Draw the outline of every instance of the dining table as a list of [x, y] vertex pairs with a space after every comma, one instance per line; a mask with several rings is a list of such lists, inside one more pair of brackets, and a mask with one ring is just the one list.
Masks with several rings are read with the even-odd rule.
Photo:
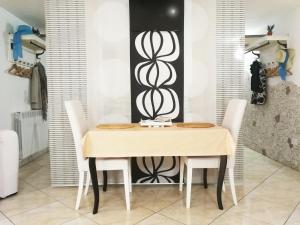
[[224, 180], [225, 173], [227, 165], [227, 157], [233, 154], [235, 144], [229, 130], [223, 127], [215, 125], [216, 126], [194, 128], [189, 126], [177, 126], [175, 122], [171, 127], [143, 127], [138, 124], [112, 125], [113, 126], [101, 125], [87, 131], [83, 139], [83, 156], [89, 159], [89, 166], [94, 196], [94, 201], [93, 214], [98, 213], [99, 201], [99, 190], [96, 167], [96, 158], [103, 158], [139, 157], [174, 156], [202, 157], [213, 156], [220, 157], [220, 164], [218, 173], [217, 190], [217, 201], [219, 210], [223, 210], [222, 197], [222, 187]]

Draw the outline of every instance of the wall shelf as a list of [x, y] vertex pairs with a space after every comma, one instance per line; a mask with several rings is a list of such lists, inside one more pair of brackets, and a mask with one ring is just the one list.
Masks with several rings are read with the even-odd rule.
[[[278, 42], [286, 44], [288, 44], [289, 36], [287, 35], [273, 35], [271, 36], [258, 37], [254, 37], [252, 38], [256, 40], [252, 42], [246, 47], [244, 54], [245, 53], [246, 55], [246, 53], [257, 50], [272, 43], [273, 42]], [[247, 38], [251, 38], [249, 35]]]
[[[22, 38], [22, 44], [25, 48], [30, 50], [34, 52], [40, 52], [46, 49], [46, 47], [45, 40], [44, 40], [36, 35], [34, 34], [29, 34], [27, 35], [22, 35], [21, 40]], [[10, 43], [13, 43], [13, 34], [10, 34], [9, 40], [10, 38]]]
[[46, 45], [44, 40], [37, 36], [37, 35], [32, 34], [30, 35], [24, 35], [22, 36], [22, 40], [23, 46], [36, 52], [44, 49], [44, 50], [46, 49]]
[[[46, 51], [46, 44], [45, 40], [38, 36], [34, 34], [26, 34], [28, 35], [23, 35], [21, 36], [22, 44], [22, 48], [27, 51], [31, 53], [36, 55], [36, 58], [41, 55]], [[12, 63], [16, 62], [13, 59], [13, 34], [9, 33], [8, 38], [8, 61]], [[21, 61], [23, 60], [21, 59], [17, 60], [26, 64], [32, 64], [30, 63]]]

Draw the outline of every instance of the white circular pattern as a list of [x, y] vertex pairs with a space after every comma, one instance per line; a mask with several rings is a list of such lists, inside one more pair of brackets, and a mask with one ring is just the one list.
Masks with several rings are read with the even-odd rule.
[[100, 119], [99, 123], [129, 123], [130, 121], [130, 119], [124, 115], [116, 113], [112, 113], [108, 115], [106, 115], [101, 119]]
[[99, 87], [100, 93], [107, 97], [113, 98], [117, 98], [126, 95], [131, 92], [130, 91], [130, 69], [129, 64], [121, 60], [117, 59], [109, 59], [111, 60], [106, 60], [100, 65], [99, 76]]
[[201, 62], [193, 60], [192, 67], [192, 75], [190, 74], [186, 74], [185, 77], [185, 87], [186, 93], [185, 93], [187, 97], [192, 97], [199, 96], [204, 93], [207, 88], [208, 84], [209, 76], [208, 70], [206, 65]]
[[202, 113], [200, 112], [193, 112], [195, 113], [190, 112], [188, 114], [187, 112], [184, 116], [184, 122], [202, 122], [206, 120], [200, 115]]
[[192, 38], [193, 42], [201, 40], [207, 33], [208, 32], [209, 22], [208, 16], [206, 11], [200, 4], [196, 3], [193, 2], [192, 7]]
[[128, 6], [120, 1], [116, 0], [109, 0], [102, 3], [96, 11], [94, 15], [94, 26], [95, 31], [99, 36], [101, 38], [105, 41], [110, 42], [116, 42], [121, 41], [125, 39], [129, 39], [129, 11]]

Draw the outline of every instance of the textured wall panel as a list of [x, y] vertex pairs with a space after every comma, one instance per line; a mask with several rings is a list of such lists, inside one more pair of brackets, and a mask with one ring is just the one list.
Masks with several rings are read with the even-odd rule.
[[[244, 0], [217, 0], [217, 27], [216, 32], [217, 44], [216, 49], [217, 47], [217, 122], [221, 124], [228, 102], [231, 98], [240, 98], [242, 95], [244, 87], [244, 68], [243, 51], [245, 42], [244, 38], [245, 30], [245, 4]], [[235, 175], [237, 179], [242, 179], [243, 175], [243, 150], [241, 140], [241, 133], [240, 135], [236, 155], [236, 159]]]
[[61, 185], [74, 185], [77, 181], [77, 168], [76, 159], [72, 135], [67, 116], [64, 107], [64, 100], [79, 99], [86, 105], [86, 89], [87, 84], [86, 61], [85, 19], [85, 0], [46, 0], [45, 5], [46, 17], [47, 45], [46, 66], [48, 79], [49, 101], [49, 145], [51, 164], [51, 175], [52, 185], [58, 186]]
[[253, 105], [249, 104], [245, 114], [244, 127], [244, 132], [245, 136], [243, 138], [245, 146], [257, 151], [271, 158], [295, 169], [300, 171], [300, 144], [299, 140], [300, 128], [300, 101], [299, 103], [300, 95], [300, 88], [294, 83], [289, 81], [276, 84], [275, 86], [269, 86], [267, 90], [268, 97], [265, 105]]

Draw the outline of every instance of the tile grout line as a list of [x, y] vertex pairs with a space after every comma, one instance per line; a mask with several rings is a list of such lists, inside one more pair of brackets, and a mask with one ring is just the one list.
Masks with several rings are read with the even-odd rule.
[[[43, 169], [45, 168], [48, 169], [47, 166], [48, 165], [41, 165], [34, 161], [42, 157], [44, 156], [42, 155], [40, 156], [33, 161], [29, 163], [34, 164], [35, 164], [39, 166], [40, 168], [36, 171], [30, 174], [31, 175], [38, 172]], [[27, 181], [26, 182], [26, 178], [20, 178], [18, 175], [18, 179], [19, 179], [23, 182], [31, 187], [35, 190], [39, 190], [39, 191], [42, 189], [39, 189], [34, 186]], [[22, 167], [18, 169], [20, 170], [19, 171], [23, 168]], [[25, 164], [24, 167], [26, 166]], [[50, 174], [50, 169], [49, 172]], [[50, 182], [51, 184], [51, 179]]]
[[[50, 198], [56, 201], [57, 202], [58, 202], [67, 208], [74, 211], [80, 215], [81, 216], [83, 216], [88, 219], [90, 220], [92, 220], [85, 216], [87, 215], [85, 214], [89, 214], [87, 213], [82, 212], [82, 213], [78, 211], [80, 210], [76, 210], [72, 207], [66, 204], [59, 199], [57, 199], [48, 194], [47, 192], [41, 190], [39, 190]], [[95, 222], [94, 220], [91, 221]]]
[[[246, 198], [246, 196], [253, 192], [255, 190], [267, 180], [280, 170], [284, 168], [286, 166], [283, 166], [278, 168], [262, 181], [257, 185], [250, 191], [244, 196], [240, 199], [237, 201], [239, 202], [245, 198]], [[231, 206], [227, 209], [223, 211], [224, 212], [214, 218], [211, 222], [208, 223], [208, 225], [213, 223], [214, 222], [220, 217], [223, 215], [232, 208], [235, 206], [233, 205]], [[169, 206], [174, 205], [177, 201], [172, 204], [166, 207], [165, 208], [169, 207]], [[171, 219], [173, 219], [167, 216], [165, 216]], [[158, 211], [159, 212], [162, 210]]]
[[[267, 177], [261, 182], [257, 185], [250, 191], [244, 196], [240, 199], [237, 201], [239, 202], [245, 198], [251, 193], [254, 191], [260, 186], [264, 183], [271, 177], [274, 175], [280, 170], [286, 166], [283, 166], [277, 169]], [[233, 205], [227, 209], [221, 214], [214, 218], [208, 225], [210, 225], [227, 212], [234, 207], [236, 206]]]
[[293, 214], [296, 210], [299, 205], [300, 207], [300, 201], [299, 201], [294, 208], [286, 220], [283, 225], [285, 225], [292, 216]]
[[[53, 202], [43, 205], [46, 206], [54, 203], [57, 202], [61, 204], [65, 207], [76, 212], [78, 215], [78, 217], [77, 218], [73, 218], [69, 220], [64, 222], [65, 223], [72, 220], [77, 219], [82, 216], [87, 219], [97, 224], [98, 224], [96, 221], [92, 220], [85, 215], [88, 213], [83, 213], [77, 212], [72, 208], [60, 200], [53, 197], [43, 190], [43, 188], [39, 189], [36, 188], [36, 187], [29, 183], [23, 178], [17, 178], [20, 180], [25, 183], [25, 184], [30, 186], [33, 190], [28, 193], [32, 192], [37, 191], [42, 193], [46, 195], [49, 199], [53, 200]], [[11, 216], [12, 217], [20, 215], [36, 209], [40, 207], [34, 207], [36, 208], [29, 209]], [[39, 170], [47, 167], [42, 165], [36, 164], [39, 166]], [[3, 213], [3, 214], [8, 220], [14, 224], [11, 220], [7, 215]], [[154, 213], [150, 215], [154, 215], [156, 212], [147, 208], [146, 208]], [[25, 192], [24, 194], [26, 194]], [[146, 207], [142, 207], [144, 208]], [[51, 185], [50, 186], [51, 188]]]
[[[43, 205], [35, 207], [35, 208], [28, 209], [23, 211], [10, 216], [6, 215], [3, 211], [2, 214], [4, 214], [7, 218], [11, 219], [9, 218], [14, 217], [20, 215], [24, 213], [26, 213], [32, 210], [34, 210], [43, 206], [49, 205], [55, 203], [55, 201], [57, 200], [51, 198], [51, 200], [55, 200], [54, 202], [47, 203]], [[34, 190], [27, 193], [23, 193], [19, 195], [24, 195], [34, 192], [41, 192], [43, 194], [47, 195], [48, 198], [49, 196], [40, 190]]]
[[[33, 190], [28, 193], [36, 191], [43, 193], [50, 199], [54, 201], [50, 203], [48, 203], [42, 206], [46, 206], [54, 203], [57, 202], [61, 204], [67, 208], [73, 210], [75, 210], [74, 209], [65, 204], [59, 200], [53, 197], [46, 192], [42, 190], [46, 188], [44, 188], [38, 189], [34, 186], [29, 183], [24, 179], [22, 178], [18, 178], [23, 182], [33, 188], [35, 190]], [[12, 217], [25, 213], [30, 212], [28, 211], [34, 210], [41, 207], [41, 206], [38, 207], [26, 210], [20, 213], [14, 214], [16, 215], [10, 216]], [[77, 212], [79, 215], [79, 217], [76, 218], [79, 218], [81, 216], [83, 216], [88, 219], [91, 220], [88, 217], [84, 216], [85, 214]], [[46, 166], [44, 166], [38, 165], [42, 168], [46, 168]], [[74, 218], [71, 220], [70, 221], [74, 220]], [[5, 214], [4, 215], [8, 218]], [[51, 187], [51, 186], [52, 185], [48, 186]], [[24, 194], [26, 194], [25, 192]]]
[[75, 220], [80, 219], [78, 218], [83, 217], [88, 220], [98, 225], [100, 224], [91, 219], [85, 216], [80, 214], [80, 216], [76, 218], [73, 218], [64, 222], [61, 224], [59, 225], [63, 225], [72, 221]]
[[41, 207], [42, 207], [55, 203], [55, 200], [54, 202], [48, 203], [45, 204], [31, 209], [28, 209], [22, 212], [20, 212], [16, 214], [9, 216], [5, 215], [10, 219], [13, 217], [18, 216], [22, 214], [27, 213], [33, 210], [35, 210]]
[[[160, 216], [165, 216], [158, 213], [160, 212], [159, 211], [160, 211], [166, 208], [175, 203], [183, 198], [182, 196], [181, 198], [176, 200], [169, 205], [163, 208], [156, 212], [156, 211], [153, 210], [147, 207], [140, 205], [138, 205], [138, 207], [146, 209], [154, 213], [142, 219], [135, 223], [133, 224], [137, 224], [156, 214], [162, 215]], [[90, 213], [90, 212], [86, 213], [78, 213], [82, 216], [88, 219], [97, 224], [98, 224], [97, 222], [93, 220], [86, 216], [86, 215]], [[60, 201], [55, 199], [55, 200], [59, 202], [68, 208], [73, 209], [74, 211], [74, 209]], [[43, 192], [44, 193], [49, 196], [47, 193]], [[175, 220], [171, 218], [173, 220], [177, 222], [179, 222]], [[98, 213], [100, 213], [99, 211]]]
[[244, 163], [244, 167], [246, 165], [251, 164], [256, 160], [257, 160], [264, 157], [260, 156], [251, 160], [246, 163]]
[[257, 185], [250, 191], [238, 201], [238, 202], [246, 197], [246, 196], [254, 191], [260, 186], [264, 183], [270, 178], [286, 166], [281, 166], [283, 167], [278, 168], [273, 172]]
[[[11, 220], [12, 219], [8, 217], [4, 212], [0, 211], [3, 216], [10, 222], [14, 225], [16, 224]], [[0, 220], [0, 222], [1, 222], [1, 221]]]
[[[27, 213], [33, 210], [35, 210], [41, 207], [43, 207], [56, 203], [56, 202], [61, 204], [65, 207], [69, 209], [74, 210], [75, 212], [77, 211], [72, 208], [66, 205], [62, 202], [61, 201], [56, 199], [52, 197], [46, 193], [40, 190], [37, 191], [39, 191], [46, 195], [52, 200], [54, 200], [54, 201], [35, 208], [29, 209], [22, 212], [16, 214], [9, 217], [8, 216], [3, 213], [5, 216], [6, 217], [11, 221], [11, 218], [10, 217], [13, 217], [18, 216], [22, 214]], [[85, 216], [85, 214], [77, 212], [80, 215], [76, 218], [70, 219], [70, 221], [69, 222], [75, 219], [76, 219], [82, 216], [90, 220], [89, 218]], [[92, 222], [96, 222], [94, 221], [92, 219]], [[68, 222], [67, 220], [66, 222], [63, 223], [65, 223]], [[96, 224], [98, 224], [97, 222]]]
[[[173, 205], [179, 201], [183, 199], [184, 199], [184, 197], [182, 198], [177, 200], [171, 204], [169, 206], [165, 207], [157, 212], [158, 214], [166, 217], [169, 219], [173, 220], [180, 223], [184, 224], [186, 223], [183, 223], [180, 221], [170, 217], [167, 215], [161, 214], [158, 212], [162, 211], [162, 210], [167, 208]], [[227, 210], [224, 211], [224, 212], [225, 213]], [[215, 185], [214, 183], [213, 185]]]
[[[155, 211], [157, 213], [169, 207], [179, 201], [183, 199], [183, 197], [179, 198], [181, 199], [174, 200], [174, 201], [170, 203], [170, 205], [164, 207], [158, 210], [157, 212]], [[144, 206], [143, 207], [145, 208], [153, 211], [153, 210], [148, 208]]]
[[[158, 214], [162, 216], [165, 216], [159, 213], [159, 212], [164, 209], [174, 204], [178, 201], [182, 200], [183, 197], [181, 197], [181, 198], [174, 201], [175, 202], [169, 203], [171, 204], [167, 206], [162, 208], [158, 211], [157, 212], [153, 210], [148, 208], [149, 207], [142, 206], [138, 206], [140, 207], [151, 211], [154, 212], [154, 213], [141, 220], [134, 224], [137, 224], [156, 214]], [[178, 222], [178, 221], [171, 218], [172, 220]]]
[[[22, 193], [18, 194], [21, 195], [25, 194], [24, 195], [34, 192], [40, 192], [46, 195], [50, 199], [55, 201], [53, 202], [42, 205], [43, 206], [49, 205], [55, 203], [56, 199], [50, 198], [52, 197], [46, 194], [46, 193], [30, 184], [28, 182], [21, 178], [17, 178], [23, 181], [21, 182], [23, 182], [33, 188], [34, 190], [30, 191], [27, 193]], [[28, 209], [22, 212], [20, 212], [16, 214], [10, 216], [6, 215], [3, 211], [2, 213], [5, 217], [9, 219], [9, 221], [11, 221], [11, 217], [14, 217], [20, 215], [24, 213], [26, 213], [32, 210], [34, 210], [41, 207], [42, 206], [40, 206], [30, 209]], [[13, 221], [12, 223], [14, 224]]]
[[172, 220], [181, 224], [184, 224], [185, 225], [185, 223], [181, 223], [183, 222], [177, 220], [173, 218], [168, 217], [168, 216], [158, 213], [160, 215], [167, 218]]
[[27, 185], [29, 185], [32, 189], [33, 187], [33, 191], [39, 191], [39, 189], [38, 189], [31, 184], [29, 183], [25, 180], [21, 178], [18, 178]]
[[[45, 194], [51, 198], [52, 198], [56, 201], [60, 203], [67, 208], [72, 210], [78, 213], [79, 215], [80, 216], [76, 218], [76, 219], [80, 217], [83, 217], [93, 222], [98, 225], [100, 224], [96, 221], [86, 216], [91, 212], [83, 212], [81, 213], [76, 211], [78, 210], [74, 210], [74, 208], [70, 206], [69, 206], [63, 202], [59, 199], [54, 198], [46, 192], [45, 192], [41, 190], [41, 192], [45, 193]], [[145, 207], [139, 206], [140, 207], [148, 210], [153, 212], [154, 213], [150, 215], [145, 218], [145, 219], [151, 216], [155, 214], [156, 212], [152, 210]], [[98, 213], [101, 213], [100, 208], [99, 206], [99, 210]], [[138, 223], [144, 220], [144, 219], [141, 219]], [[73, 220], [75, 219], [70, 220], [69, 222]], [[66, 221], [65, 223], [67, 223]], [[62, 223], [61, 225], [63, 225]], [[100, 205], [100, 202], [99, 203]]]
[[145, 209], [146, 209], [154, 213], [150, 215], [145, 217], [146, 218], [144, 218], [140, 220], [133, 224], [136, 225], [141, 222], [156, 214], [156, 212], [150, 209], [140, 206], [137, 206]]
[[[185, 198], [182, 195], [180, 198], [175, 200], [169, 204], [169, 205], [162, 208], [157, 211], [147, 208], [149, 207], [139, 206], [140, 207], [146, 209], [154, 213], [140, 220], [136, 223], [133, 224], [137, 224], [143, 221], [156, 214], [177, 222], [181, 224], [185, 224], [182, 222], [167, 216], [161, 213], [163, 210], [175, 204]], [[45, 206], [58, 202], [67, 208], [72, 210], [76, 212], [71, 206], [69, 206], [65, 204], [59, 199], [57, 199], [53, 197], [43, 190], [45, 188], [39, 189], [29, 183], [25, 180], [21, 178], [19, 178], [21, 181], [33, 188], [33, 190], [29, 192], [35, 191], [38, 191], [48, 196], [49, 198], [50, 199], [55, 201], [44, 205]], [[278, 168], [260, 182], [240, 199], [237, 201], [239, 202], [247, 197], [253, 192], [263, 185], [266, 181], [285, 168], [287, 167], [285, 166], [281, 166]], [[88, 213], [83, 213], [77, 212], [79, 216], [75, 218], [65, 221], [63, 224], [77, 219], [81, 217], [88, 219], [90, 221], [94, 222], [95, 224], [99, 224], [98, 222], [93, 220], [88, 217], [87, 216]], [[213, 223], [219, 218], [225, 214], [229, 212], [228, 211], [234, 207], [234, 205], [231, 205], [230, 207], [225, 210], [221, 214], [217, 216], [210, 222], [207, 224], [211, 224]], [[289, 215], [284, 224], [286, 224], [300, 204], [300, 201], [299, 201]], [[13, 217], [30, 211], [40, 207], [35, 207], [37, 208], [30, 209], [12, 216]], [[245, 164], [246, 165], [251, 164], [256, 160], [257, 160], [262, 157], [258, 157]], [[3, 213], [4, 217], [14, 224], [7, 215]], [[46, 168], [46, 166], [44, 166], [38, 165], [42, 168]]]
[[[182, 222], [167, 216], [163, 214], [158, 213], [165, 209], [173, 205], [179, 201], [183, 199], [184, 198], [181, 198], [174, 201], [175, 202], [169, 203], [171, 204], [167, 206], [160, 209], [159, 211], [155, 212], [155, 214], [158, 214], [172, 220], [180, 223], [185, 224], [183, 223]], [[149, 208], [146, 207], [142, 207], [147, 209]], [[151, 210], [150, 208], [149, 210]]]
[[[33, 188], [33, 190], [28, 192], [29, 193], [20, 193], [22, 196], [22, 194], [26, 194], [34, 192], [39, 192], [45, 194], [50, 199], [55, 201], [53, 202], [42, 205], [43, 206], [45, 206], [55, 203], [57, 200], [53, 198], [46, 193], [41, 190], [43, 189], [38, 189], [34, 186], [26, 181], [25, 179], [18, 177], [18, 179], [25, 183], [25, 184], [31, 186], [29, 187]], [[13, 215], [11, 216], [9, 216], [4, 213], [3, 214], [7, 219], [8, 217], [8, 220], [14, 224], [11, 220], [11, 218], [28, 212], [32, 210], [34, 210], [41, 207], [41, 206], [40, 206], [30, 209], [24, 211]], [[37, 165], [40, 167], [39, 170], [43, 168], [46, 168], [46, 166]], [[20, 169], [23, 167], [19, 168], [19, 172], [20, 170]], [[33, 160], [32, 163], [35, 163]], [[24, 166], [26, 166], [25, 164]]]

